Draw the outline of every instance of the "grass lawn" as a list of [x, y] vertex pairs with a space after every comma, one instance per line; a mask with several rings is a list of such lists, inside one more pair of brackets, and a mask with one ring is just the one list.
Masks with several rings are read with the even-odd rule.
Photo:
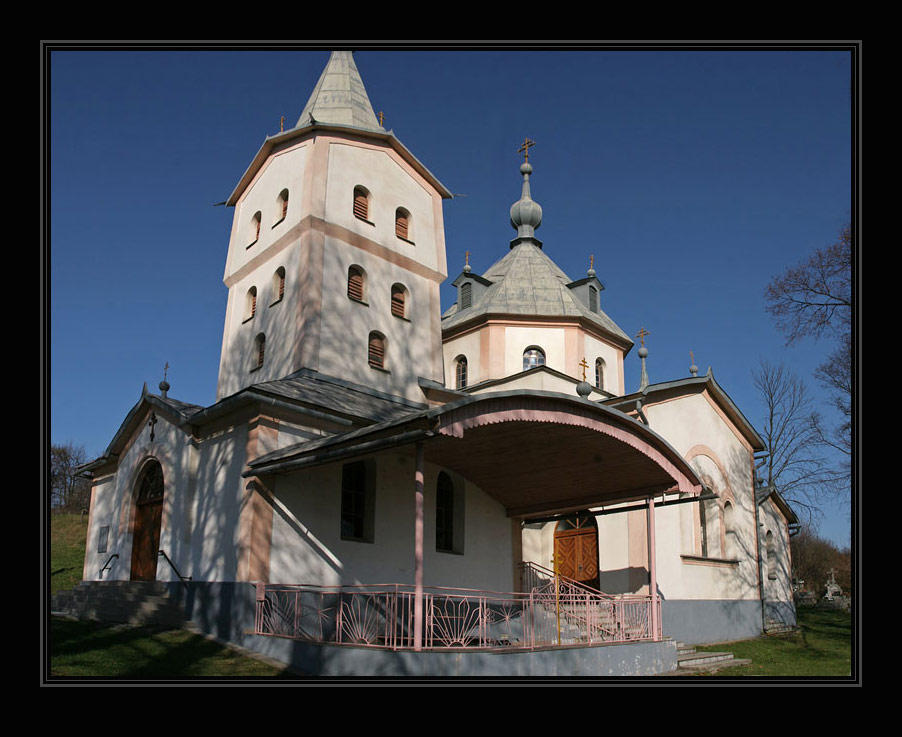
[[297, 675], [252, 657], [246, 657], [237, 651], [185, 630], [160, 630], [77, 621], [54, 617], [50, 621], [50, 678], [101, 678], [135, 680], [162, 680], [204, 678], [291, 678]]
[[744, 641], [696, 647], [700, 651], [730, 651], [736, 658], [751, 659], [751, 664], [717, 671], [711, 677], [777, 676], [782, 677], [824, 677], [851, 676], [852, 623], [850, 614], [842, 611], [805, 608], [798, 608], [799, 632], [790, 635], [763, 637]]
[[50, 564], [49, 579], [51, 596], [58, 591], [72, 589], [82, 580], [88, 519], [87, 515], [73, 514], [55, 514], [51, 514], [50, 540]]

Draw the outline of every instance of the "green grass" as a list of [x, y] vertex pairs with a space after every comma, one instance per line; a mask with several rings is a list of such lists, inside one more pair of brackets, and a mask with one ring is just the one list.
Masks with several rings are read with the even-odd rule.
[[243, 679], [296, 677], [291, 672], [258, 659], [245, 656], [237, 651], [186, 630], [158, 630], [85, 621], [75, 621], [53, 617], [50, 626], [50, 678], [94, 678], [140, 680], [152, 680], [238, 678]]
[[790, 635], [762, 637], [750, 640], [697, 647], [697, 651], [730, 651], [736, 658], [751, 659], [751, 664], [717, 671], [712, 677], [752, 677], [756, 676], [797, 677], [834, 677], [851, 675], [851, 656], [852, 636], [851, 615], [845, 611], [799, 608], [798, 615], [800, 630]]
[[50, 565], [49, 578], [51, 596], [58, 591], [72, 589], [82, 580], [87, 530], [88, 515], [53, 513], [50, 520]]

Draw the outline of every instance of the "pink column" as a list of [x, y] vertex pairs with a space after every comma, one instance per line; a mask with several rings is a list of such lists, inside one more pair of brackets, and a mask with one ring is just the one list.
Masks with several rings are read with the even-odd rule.
[[424, 527], [424, 473], [423, 469], [424, 459], [423, 442], [416, 442], [415, 495], [415, 590], [414, 613], [414, 648], [417, 652], [422, 649], [423, 624], [423, 549]]
[[651, 600], [651, 622], [653, 639], [658, 640], [658, 600], [656, 574], [655, 522], [654, 503], [654, 499], [649, 496], [647, 504], [647, 531], [648, 547], [649, 581]]

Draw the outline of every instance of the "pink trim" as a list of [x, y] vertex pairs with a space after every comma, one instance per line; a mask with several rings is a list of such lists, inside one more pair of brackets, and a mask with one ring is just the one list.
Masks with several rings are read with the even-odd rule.
[[542, 409], [538, 407], [528, 408], [500, 409], [503, 399], [464, 406], [452, 411], [444, 417], [438, 429], [439, 434], [458, 438], [462, 438], [466, 429], [507, 422], [541, 422], [587, 428], [611, 437], [630, 446], [648, 457], [660, 466], [674, 481], [679, 492], [696, 495], [701, 494], [701, 486], [694, 483], [657, 449], [631, 432], [594, 418], [578, 415], [571, 409], [567, 411]]
[[658, 639], [658, 621], [657, 600], [658, 602], [656, 571], [655, 515], [654, 497], [649, 497], [647, 501], [647, 525], [649, 580], [649, 584], [652, 606], [650, 607], [651, 617], [651, 630], [654, 641]]
[[416, 443], [415, 490], [415, 549], [414, 553], [415, 561], [414, 622], [414, 650], [418, 651], [422, 649], [423, 623], [423, 583], [424, 537], [424, 451], [423, 442]]

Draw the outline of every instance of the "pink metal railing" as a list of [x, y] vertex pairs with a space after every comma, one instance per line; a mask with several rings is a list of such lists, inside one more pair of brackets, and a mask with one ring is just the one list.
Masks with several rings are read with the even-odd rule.
[[[434, 649], [471, 648], [494, 649], [519, 649], [660, 639], [660, 633], [651, 632], [651, 596], [609, 596], [560, 577], [543, 581], [542, 570], [531, 571], [535, 585], [526, 593], [509, 593], [433, 587], [424, 587], [422, 648]], [[255, 634], [348, 645], [414, 649], [415, 587], [397, 584], [385, 585], [321, 587], [301, 585], [257, 584]]]

